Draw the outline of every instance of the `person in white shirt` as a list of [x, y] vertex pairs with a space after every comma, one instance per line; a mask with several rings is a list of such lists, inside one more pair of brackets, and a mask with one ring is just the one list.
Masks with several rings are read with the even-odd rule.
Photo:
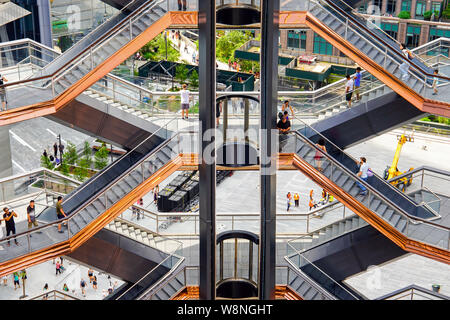
[[354, 80], [349, 76], [351, 75], [346, 75], [346, 78], [347, 80], [345, 89], [346, 99], [349, 109], [351, 106], [351, 101], [354, 85]]
[[[366, 159], [365, 157], [360, 157], [359, 165], [360, 165], [359, 171], [357, 175], [358, 177], [367, 182], [368, 176], [368, 172], [370, 169], [369, 165], [367, 164]], [[365, 195], [367, 194], [367, 190], [366, 187], [359, 182], [357, 180], [357, 185], [361, 190], [362, 191], [358, 194], [361, 195]]]
[[400, 44], [400, 50], [402, 50], [402, 54], [405, 56], [405, 60], [404, 61], [399, 67], [399, 68], [402, 73], [401, 80], [405, 81], [408, 80], [409, 76], [409, 71], [410, 65], [408, 61], [413, 59], [413, 54], [406, 48], [404, 44]]
[[[7, 109], [6, 89], [3, 87], [1, 87], [0, 90], [0, 95], [1, 109], [0, 111], [6, 111]], [[0, 86], [4, 85], [8, 80], [0, 74]]]
[[189, 105], [189, 101], [190, 99], [189, 94], [190, 94], [189, 90], [186, 90], [187, 86], [188, 85], [184, 84], [182, 86], [182, 90], [180, 91], [181, 101], [181, 107], [182, 119], [188, 119]]

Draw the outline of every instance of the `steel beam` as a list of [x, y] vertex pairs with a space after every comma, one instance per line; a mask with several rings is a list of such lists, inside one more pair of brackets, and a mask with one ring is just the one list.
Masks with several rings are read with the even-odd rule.
[[216, 265], [215, 257], [216, 243], [215, 210], [216, 167], [215, 158], [215, 125], [216, 109], [215, 105], [216, 91], [216, 63], [215, 46], [216, 23], [215, 0], [198, 0], [199, 36], [199, 112], [200, 126], [199, 130], [201, 142], [199, 144], [199, 155], [201, 155], [199, 167], [199, 187], [200, 191], [199, 212], [200, 219], [199, 260], [200, 269], [199, 296], [200, 300], [211, 300], [215, 299], [216, 287], [215, 274], [216, 276]]
[[260, 243], [259, 248], [260, 252], [258, 288], [259, 292], [259, 299], [266, 300], [275, 300], [276, 239], [276, 172], [277, 136], [272, 134], [272, 129], [276, 129], [277, 113], [277, 92], [278, 70], [278, 48], [279, 26], [279, 11], [280, 5], [279, 0], [262, 0], [261, 5], [262, 9], [261, 18], [261, 86], [260, 90], [261, 94], [261, 142], [260, 146], [261, 154], [260, 184], [261, 198], [261, 214]]

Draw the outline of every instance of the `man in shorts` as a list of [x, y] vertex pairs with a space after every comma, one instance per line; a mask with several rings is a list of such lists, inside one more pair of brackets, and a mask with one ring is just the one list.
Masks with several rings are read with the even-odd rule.
[[6, 111], [7, 109], [6, 89], [3, 86], [5, 82], [8, 82], [8, 80], [0, 74], [0, 93], [1, 109], [0, 111]]
[[[181, 101], [181, 107], [182, 119], [188, 119], [189, 105], [189, 101], [190, 99], [189, 94], [190, 94], [189, 90], [186, 90], [187, 86], [188, 85], [184, 84], [182, 86], [182, 90], [180, 91]], [[185, 115], [186, 113], [186, 117]]]
[[347, 82], [346, 85], [345, 89], [346, 99], [349, 109], [351, 106], [351, 100], [353, 91], [354, 83], [353, 79], [351, 79], [350, 75], [346, 75]]
[[[38, 224], [35, 217], [35, 205], [34, 200], [31, 200], [29, 205], [27, 208], [27, 213], [28, 229], [31, 229], [33, 226], [38, 227]], [[31, 233], [30, 236], [31, 237], [32, 237]]]
[[[57, 216], [58, 220], [63, 218], [67, 216], [66, 215], [62, 207], [62, 196], [58, 196], [57, 200], [56, 209]], [[58, 231], [59, 233], [63, 233], [63, 231], [61, 229], [61, 224], [58, 224]]]

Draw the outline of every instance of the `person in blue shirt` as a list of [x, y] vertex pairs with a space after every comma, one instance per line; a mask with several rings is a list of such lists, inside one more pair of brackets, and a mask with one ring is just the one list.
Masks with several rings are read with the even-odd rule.
[[359, 67], [356, 68], [356, 73], [354, 77], [354, 92], [356, 95], [356, 101], [359, 101], [360, 99], [360, 90], [359, 90], [361, 82], [361, 68]]

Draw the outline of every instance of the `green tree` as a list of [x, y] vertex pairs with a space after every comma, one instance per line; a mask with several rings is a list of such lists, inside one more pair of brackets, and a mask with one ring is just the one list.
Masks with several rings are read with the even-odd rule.
[[49, 158], [44, 156], [45, 155], [41, 155], [41, 166], [50, 170], [53, 170], [55, 167], [54, 163], [51, 162]]
[[[163, 34], [160, 34], [151, 41], [145, 45], [139, 50], [142, 56], [148, 60], [157, 61], [166, 60], [166, 43]], [[175, 62], [179, 60], [180, 54], [177, 50], [172, 47], [170, 39], [167, 39], [167, 61]]]
[[70, 165], [69, 165], [66, 157], [63, 157], [63, 159], [59, 168], [60, 171], [63, 175], [68, 176], [70, 175]]
[[83, 151], [83, 159], [87, 161], [85, 162], [89, 164], [88, 165], [89, 168], [92, 163], [92, 149], [88, 141], [86, 141], [84, 142]]
[[229, 59], [234, 59], [234, 54], [235, 50], [241, 46], [246, 42], [251, 39], [251, 35], [248, 31], [247, 33], [240, 31], [234, 30], [225, 33], [217, 39], [216, 46], [216, 55], [218, 60], [227, 63]]
[[89, 171], [88, 168], [90, 168], [90, 164], [88, 160], [89, 159], [84, 158], [80, 158], [77, 163], [77, 167], [75, 168], [74, 172], [76, 179], [83, 182], [88, 176], [89, 175]]
[[199, 85], [199, 76], [197, 71], [195, 70], [194, 69], [191, 73], [190, 78], [190, 84], [194, 87], [198, 87]]
[[181, 64], [176, 67], [176, 71], [175, 78], [181, 81], [181, 82], [185, 82], [188, 76], [188, 71], [187, 67], [183, 64]]
[[102, 146], [95, 154], [95, 168], [101, 170], [107, 166], [108, 164], [108, 156], [109, 152], [106, 146]]
[[398, 16], [401, 19], [410, 19], [411, 17], [411, 15], [409, 11], [401, 11]]
[[76, 147], [72, 142], [68, 142], [67, 151], [64, 155], [64, 159], [66, 160], [68, 164], [74, 165], [77, 161], [78, 160], [78, 156], [77, 152]]

